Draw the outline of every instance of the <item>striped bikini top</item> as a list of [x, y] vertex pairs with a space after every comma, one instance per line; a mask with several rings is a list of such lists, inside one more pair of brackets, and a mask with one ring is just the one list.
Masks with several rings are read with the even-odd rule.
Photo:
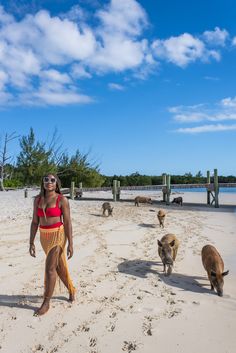
[[[61, 199], [61, 195], [59, 194], [56, 201], [56, 205], [55, 207], [47, 208], [46, 207], [45, 214], [44, 213], [42, 208], [38, 207], [37, 212], [37, 216], [40, 217], [44, 217], [45, 215], [46, 213], [46, 217], [61, 217], [62, 213], [62, 211], [60, 207], [59, 208], [59, 203]], [[38, 204], [39, 205], [41, 198], [42, 197], [39, 197]]]

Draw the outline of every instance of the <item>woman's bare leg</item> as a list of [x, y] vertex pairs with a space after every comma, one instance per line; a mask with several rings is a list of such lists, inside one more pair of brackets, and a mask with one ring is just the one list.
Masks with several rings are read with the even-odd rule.
[[49, 309], [50, 300], [53, 294], [53, 293], [55, 286], [57, 274], [56, 267], [57, 269], [60, 253], [60, 249], [62, 249], [58, 246], [56, 246], [52, 249], [51, 249], [47, 257], [46, 262], [46, 267], [45, 271], [46, 279], [46, 284], [44, 296], [44, 300], [40, 308], [36, 311], [35, 315], [42, 315], [46, 313]]
[[[58, 275], [61, 280], [68, 290], [69, 292], [69, 299], [72, 303], [75, 299], [75, 290], [73, 291], [71, 291], [68, 281], [68, 271], [64, 264], [62, 257], [61, 255], [59, 258], [58, 265], [56, 269]], [[62, 252], [62, 248], [61, 251], [60, 256]]]

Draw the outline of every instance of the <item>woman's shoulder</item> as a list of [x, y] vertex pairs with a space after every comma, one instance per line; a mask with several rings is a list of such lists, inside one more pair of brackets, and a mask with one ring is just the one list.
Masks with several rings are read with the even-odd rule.
[[67, 197], [62, 194], [59, 194], [58, 197], [58, 199], [62, 206], [63, 205], [67, 205], [68, 204], [68, 200]]
[[41, 194], [39, 194], [35, 196], [34, 199], [34, 204], [38, 205], [40, 201], [41, 197]]
[[63, 202], [67, 201], [67, 197], [62, 194], [58, 194], [58, 199]]

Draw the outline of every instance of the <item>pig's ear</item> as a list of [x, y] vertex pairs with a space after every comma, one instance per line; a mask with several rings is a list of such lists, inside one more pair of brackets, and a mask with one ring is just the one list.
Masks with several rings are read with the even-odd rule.
[[227, 271], [223, 272], [222, 275], [223, 276], [224, 276], [228, 275], [229, 271], [228, 269]]
[[175, 241], [174, 239], [171, 243], [170, 241], [170, 245], [172, 248], [175, 244]]
[[162, 243], [158, 240], [157, 239], [158, 246], [162, 247]]
[[211, 276], [216, 277], [216, 272], [212, 270], [211, 271]]

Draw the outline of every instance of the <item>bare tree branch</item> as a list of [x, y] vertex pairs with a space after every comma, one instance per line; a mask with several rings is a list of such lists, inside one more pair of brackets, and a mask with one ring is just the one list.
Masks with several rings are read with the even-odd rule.
[[5, 171], [5, 166], [7, 161], [12, 160], [13, 158], [12, 156], [8, 156], [7, 152], [8, 144], [13, 140], [19, 137], [19, 135], [16, 135], [16, 132], [14, 132], [10, 134], [6, 133], [5, 136], [2, 149], [0, 152], [0, 191], [5, 191], [4, 184], [4, 180], [8, 178], [9, 176]]

